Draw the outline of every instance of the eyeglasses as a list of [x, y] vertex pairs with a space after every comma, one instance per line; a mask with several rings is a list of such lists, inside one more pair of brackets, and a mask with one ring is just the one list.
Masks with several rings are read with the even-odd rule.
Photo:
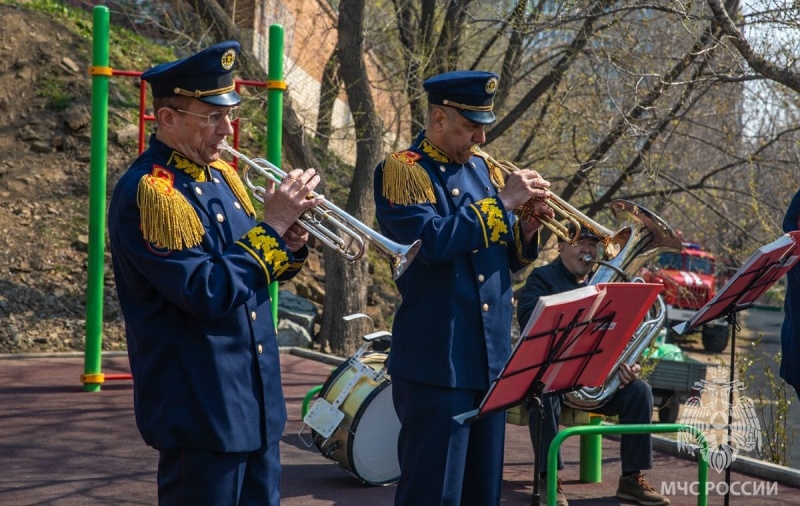
[[179, 109], [175, 109], [176, 111], [203, 118], [205, 118], [209, 127], [215, 127], [222, 121], [223, 117], [227, 117], [232, 122], [238, 119], [239, 115], [239, 107], [237, 106], [232, 108], [226, 113], [219, 111], [211, 113], [207, 115], [192, 112], [187, 110]]

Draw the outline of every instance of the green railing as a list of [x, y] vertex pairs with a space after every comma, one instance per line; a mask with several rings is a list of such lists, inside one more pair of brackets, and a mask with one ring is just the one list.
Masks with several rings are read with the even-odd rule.
[[708, 477], [708, 463], [707, 459], [708, 445], [702, 432], [695, 427], [686, 424], [675, 423], [671, 424], [637, 424], [615, 425], [589, 425], [575, 426], [563, 429], [555, 436], [548, 450], [547, 465], [547, 506], [556, 506], [558, 462], [558, 452], [563, 441], [572, 436], [581, 436], [615, 434], [672, 433], [685, 432], [691, 433], [703, 449], [698, 460], [698, 478], [699, 486], [697, 506], [707, 506], [707, 490], [706, 485]]

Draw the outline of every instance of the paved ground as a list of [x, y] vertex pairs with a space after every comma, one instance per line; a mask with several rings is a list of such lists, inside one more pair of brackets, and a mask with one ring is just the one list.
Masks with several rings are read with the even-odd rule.
[[[143, 444], [135, 427], [132, 409], [132, 388], [129, 380], [108, 381], [97, 393], [84, 393], [78, 379], [83, 370], [83, 357], [42, 356], [30, 358], [9, 358], [0, 361], [0, 506], [49, 505], [67, 506], [152, 505], [156, 503], [154, 479], [157, 453]], [[283, 440], [283, 506], [362, 505], [392, 505], [394, 486], [378, 487], [363, 485], [316, 449], [306, 447], [298, 434], [302, 428], [301, 407], [304, 396], [311, 388], [324, 382], [333, 368], [328, 364], [287, 353], [282, 355], [282, 369], [290, 419]], [[603, 481], [597, 485], [578, 482], [578, 439], [570, 437], [563, 448], [568, 469], [561, 474], [572, 506], [624, 504], [613, 498], [619, 469], [618, 443], [609, 437], [603, 440]], [[533, 467], [532, 453], [526, 427], [508, 425], [503, 490], [503, 505], [526, 505], [530, 503]], [[655, 468], [647, 474], [657, 489], [674, 483], [691, 483], [697, 479], [697, 463], [668, 452], [655, 452]], [[774, 496], [730, 495], [728, 504], [749, 505], [757, 503], [775, 505], [800, 504], [800, 489], [779, 483]], [[107, 356], [102, 369], [105, 374], [127, 374], [127, 359], [123, 356]], [[764, 480], [733, 471], [730, 482], [745, 484], [744, 491], [756, 490]], [[698, 504], [695, 496], [671, 493], [672, 505]], [[724, 505], [724, 497], [711, 492], [708, 505]], [[710, 481], [724, 485], [725, 475], [711, 470]]]

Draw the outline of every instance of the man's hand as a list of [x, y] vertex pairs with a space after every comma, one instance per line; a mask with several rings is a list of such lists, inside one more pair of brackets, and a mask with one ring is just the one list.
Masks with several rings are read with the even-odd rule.
[[296, 222], [289, 227], [282, 237], [290, 251], [294, 253], [303, 247], [309, 239], [309, 232], [301, 226], [299, 222]]
[[319, 184], [320, 178], [314, 169], [295, 169], [287, 174], [281, 183], [277, 186], [273, 183], [269, 184], [262, 196], [264, 203], [264, 216], [263, 221], [272, 227], [279, 235], [283, 236], [306, 209], [313, 208], [325, 200], [322, 196], [312, 196], [314, 188]]
[[620, 389], [622, 389], [628, 384], [638, 378], [641, 373], [641, 366], [638, 364], [634, 364], [632, 367], [624, 363], [620, 365], [618, 372], [620, 380]]
[[515, 210], [524, 205], [533, 198], [534, 200], [534, 207], [536, 212], [552, 215], [553, 211], [543, 200], [550, 195], [549, 190], [550, 183], [533, 170], [517, 170], [510, 173], [506, 179], [505, 185], [498, 195], [503, 204], [507, 210]]

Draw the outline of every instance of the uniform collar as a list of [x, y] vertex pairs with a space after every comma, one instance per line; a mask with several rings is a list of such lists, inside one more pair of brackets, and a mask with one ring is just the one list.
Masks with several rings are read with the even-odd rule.
[[414, 143], [413, 147], [420, 151], [436, 162], [443, 163], [454, 163], [451, 157], [434, 145], [425, 135], [424, 129], [418, 136]]
[[155, 133], [150, 140], [150, 148], [156, 150], [159, 158], [166, 159], [165, 168], [185, 174], [196, 182], [205, 182], [209, 181], [212, 166], [202, 166], [195, 163], [178, 151], [172, 148], [156, 138]]

